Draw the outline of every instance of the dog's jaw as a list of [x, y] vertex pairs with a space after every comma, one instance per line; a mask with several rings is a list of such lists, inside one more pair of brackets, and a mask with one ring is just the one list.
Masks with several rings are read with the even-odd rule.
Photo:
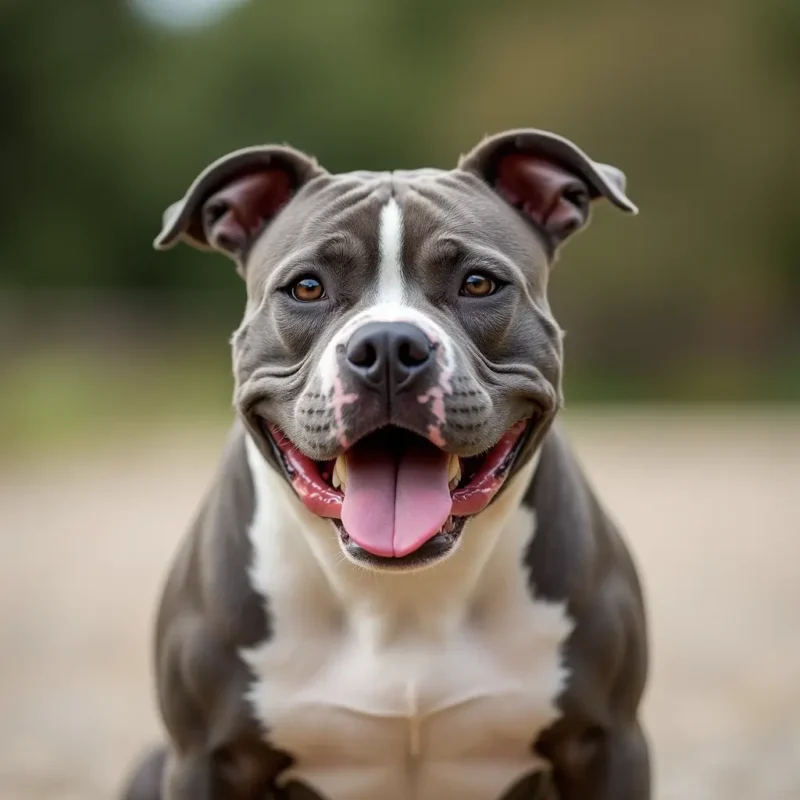
[[[393, 608], [400, 604], [416, 604], [420, 587], [430, 584], [426, 591], [431, 602], [463, 607], [503, 531], [510, 530], [508, 523], [538, 468], [541, 450], [536, 450], [509, 480], [501, 496], [484, 510], [468, 520], [458, 544], [446, 558], [437, 559], [425, 565], [412, 565], [405, 569], [375, 571], [363, 563], [348, 557], [333, 521], [319, 516], [306, 507], [274, 464], [266, 459], [252, 436], [245, 434], [247, 458], [255, 487], [274, 509], [276, 519], [286, 520], [286, 524], [265, 526], [270, 532], [270, 542], [259, 538], [258, 547], [276, 548], [291, 554], [304, 573], [320, 575], [345, 605], [381, 605], [385, 602]], [[373, 574], [378, 581], [365, 577]]]

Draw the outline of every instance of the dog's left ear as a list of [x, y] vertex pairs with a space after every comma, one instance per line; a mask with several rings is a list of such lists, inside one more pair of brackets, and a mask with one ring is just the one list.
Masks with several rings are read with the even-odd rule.
[[548, 235], [556, 246], [589, 223], [591, 201], [604, 197], [624, 212], [635, 214], [639, 211], [625, 193], [626, 177], [620, 170], [609, 165], [596, 163], [571, 141], [552, 133], [533, 129], [523, 129], [504, 132], [487, 138], [459, 160], [458, 168], [477, 175], [493, 187], [505, 201], [516, 208]]

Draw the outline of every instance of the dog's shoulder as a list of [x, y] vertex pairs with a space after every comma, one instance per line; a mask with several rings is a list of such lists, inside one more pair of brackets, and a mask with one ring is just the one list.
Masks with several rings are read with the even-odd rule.
[[537, 598], [565, 603], [575, 626], [565, 650], [566, 664], [574, 677], [560, 703], [565, 717], [542, 742], [542, 751], [557, 762], [560, 740], [570, 741], [570, 732], [601, 721], [611, 714], [611, 704], [616, 701], [626, 713], [635, 716], [648, 673], [647, 626], [641, 587], [633, 559], [615, 523], [601, 505], [574, 453], [563, 429], [554, 427], [544, 443], [539, 466], [523, 502], [536, 511], [537, 529], [524, 555], [532, 590]]
[[237, 422], [232, 426], [224, 446], [218, 469], [188, 530], [181, 543], [163, 591], [159, 624], [168, 626], [175, 615], [191, 612], [208, 618], [218, 629], [220, 636], [231, 639], [235, 646], [245, 646], [262, 640], [267, 632], [267, 621], [263, 604], [253, 592], [246, 576], [252, 560], [252, 548], [248, 533], [255, 507], [255, 495], [252, 475], [248, 464], [243, 426]]
[[231, 741], [246, 737], [256, 737], [246, 706], [246, 693], [252, 678], [238, 651], [262, 641], [269, 634], [269, 621], [265, 605], [251, 588], [246, 576], [252, 557], [248, 533], [254, 505], [254, 491], [246, 454], [244, 432], [238, 424], [230, 431], [216, 474], [186, 535], [182, 540], [162, 591], [156, 626], [156, 666], [160, 710], [172, 740], [188, 751], [205, 748], [207, 741]]
[[563, 426], [555, 424], [543, 441], [539, 465], [522, 502], [534, 510], [536, 517], [536, 534], [526, 552], [526, 562], [539, 595], [556, 600], [568, 600], [576, 612], [584, 602], [591, 603], [603, 583], [611, 579], [627, 584], [635, 596], [641, 593], [634, 563], [616, 523], [601, 504], [574, 450]]

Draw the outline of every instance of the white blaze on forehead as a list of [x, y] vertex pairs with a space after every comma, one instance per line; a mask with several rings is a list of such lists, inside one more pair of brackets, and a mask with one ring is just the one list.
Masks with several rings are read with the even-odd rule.
[[404, 298], [403, 266], [402, 259], [403, 233], [403, 216], [401, 208], [393, 197], [382, 207], [379, 224], [379, 248], [380, 256], [378, 290], [380, 303], [401, 303]]

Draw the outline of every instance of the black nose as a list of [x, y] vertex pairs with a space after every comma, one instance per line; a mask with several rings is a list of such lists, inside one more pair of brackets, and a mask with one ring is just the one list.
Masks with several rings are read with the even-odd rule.
[[393, 322], [387, 323], [376, 322], [365, 324], [353, 334], [346, 348], [346, 363], [352, 374], [371, 388], [378, 388], [392, 395], [411, 387], [434, 363], [432, 345], [423, 331], [414, 325], [403, 322]]

